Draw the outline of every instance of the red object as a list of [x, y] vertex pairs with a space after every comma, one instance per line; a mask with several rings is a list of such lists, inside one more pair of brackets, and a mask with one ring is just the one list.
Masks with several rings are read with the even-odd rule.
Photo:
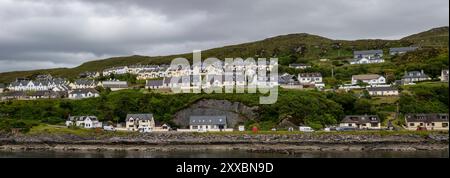
[[258, 131], [258, 129], [255, 125], [252, 129], [253, 134], [254, 133], [257, 133]]

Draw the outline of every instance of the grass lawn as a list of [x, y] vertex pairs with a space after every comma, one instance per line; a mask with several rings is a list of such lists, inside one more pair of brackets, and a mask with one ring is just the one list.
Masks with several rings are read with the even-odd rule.
[[398, 101], [400, 97], [398, 96], [390, 96], [388, 97], [372, 97], [372, 103], [376, 105], [385, 104], [394, 104]]

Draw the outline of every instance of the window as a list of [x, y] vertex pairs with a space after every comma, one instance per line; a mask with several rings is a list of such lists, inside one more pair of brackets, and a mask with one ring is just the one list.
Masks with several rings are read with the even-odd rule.
[[421, 123], [420, 122], [420, 126], [423, 126], [425, 124]]
[[415, 126], [415, 124], [413, 123], [408, 124], [411, 126]]
[[431, 123], [432, 126], [435, 126], [435, 123]]
[[349, 124], [347, 125], [351, 127], [352, 125], [353, 124]]
[[192, 129], [198, 129], [198, 126], [192, 126]]
[[371, 123], [371, 127], [378, 127], [378, 124], [376, 123]]
[[449, 124], [447, 123], [442, 123], [442, 127], [448, 127]]

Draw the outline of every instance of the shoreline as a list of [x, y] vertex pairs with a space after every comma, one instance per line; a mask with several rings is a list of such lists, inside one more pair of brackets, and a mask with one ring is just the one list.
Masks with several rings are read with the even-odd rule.
[[70, 134], [48, 134], [26, 135], [0, 135], [0, 151], [9, 150], [31, 150], [54, 151], [151, 151], [160, 152], [183, 151], [195, 151], [218, 150], [224, 151], [235, 150], [264, 153], [279, 153], [292, 154], [297, 152], [310, 151], [424, 151], [445, 150], [449, 150], [449, 137], [448, 133], [432, 133], [419, 135], [415, 134], [392, 134], [388, 135], [366, 134], [349, 134], [292, 134], [288, 135], [270, 134], [244, 134], [240, 135], [232, 134], [214, 134], [160, 133], [158, 134], [144, 134], [122, 135], [112, 134], [89, 136], [82, 136]]
[[208, 151], [212, 150], [223, 151], [237, 151], [235, 150], [260, 153], [276, 153], [293, 154], [297, 152], [312, 151], [400, 151], [398, 152], [407, 151], [437, 151], [448, 150], [449, 148], [448, 144], [439, 143], [421, 144], [392, 144], [380, 143], [376, 144], [372, 143], [373, 144], [308, 144], [302, 145], [280, 144], [206, 144], [191, 146], [183, 144], [155, 145], [123, 145], [119, 144], [113, 145], [104, 145], [98, 144], [94, 145], [72, 144], [14, 144], [0, 145], [0, 151], [100, 151], [136, 151], [159, 152], [190, 151]]

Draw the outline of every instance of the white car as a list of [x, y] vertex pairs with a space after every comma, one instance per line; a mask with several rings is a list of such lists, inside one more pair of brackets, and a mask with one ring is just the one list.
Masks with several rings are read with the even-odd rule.
[[103, 130], [108, 131], [115, 131], [116, 129], [112, 126], [105, 126], [104, 125]]
[[299, 131], [304, 132], [314, 132], [314, 130], [310, 127], [304, 126], [300, 126], [299, 129]]

